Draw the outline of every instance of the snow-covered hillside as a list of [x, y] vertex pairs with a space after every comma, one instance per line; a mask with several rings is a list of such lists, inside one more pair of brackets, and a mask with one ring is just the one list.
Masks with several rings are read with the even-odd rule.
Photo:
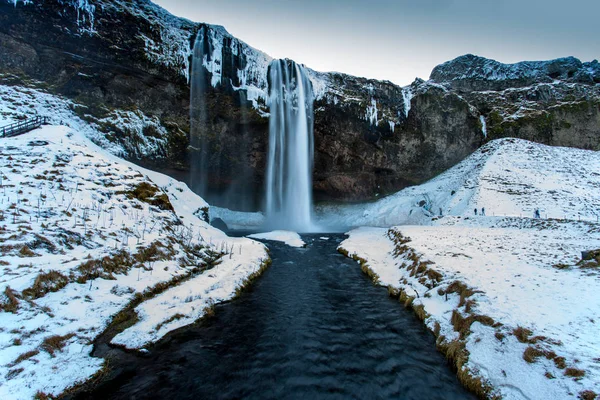
[[386, 227], [403, 224], [425, 224], [433, 217], [441, 215], [460, 216], [473, 216], [476, 208], [480, 214], [483, 207], [487, 216], [516, 216], [533, 217], [536, 209], [540, 210], [541, 217], [546, 218], [597, 221], [600, 214], [600, 152], [548, 146], [517, 139], [499, 139], [485, 145], [459, 164], [424, 184], [411, 187], [373, 203], [349, 206], [324, 206], [319, 209], [319, 220], [326, 226], [375, 226]]
[[[90, 356], [93, 341], [116, 318], [123, 318], [123, 309], [132, 308], [135, 316], [113, 341], [129, 348], [138, 349], [159, 339], [170, 331], [193, 322], [211, 310], [212, 304], [233, 298], [248, 281], [265, 267], [269, 257], [263, 244], [242, 238], [230, 238], [203, 221], [208, 212], [207, 204], [182, 183], [123, 161], [94, 144], [77, 129], [77, 120], [64, 120], [72, 126], [47, 126], [18, 137], [0, 139], [0, 319], [0, 399], [29, 399], [38, 393], [56, 395], [104, 370], [104, 361]], [[10, 109], [4, 108], [4, 121], [12, 116]], [[37, 99], [42, 103], [54, 101], [43, 96]], [[55, 118], [68, 116], [59, 113]]]

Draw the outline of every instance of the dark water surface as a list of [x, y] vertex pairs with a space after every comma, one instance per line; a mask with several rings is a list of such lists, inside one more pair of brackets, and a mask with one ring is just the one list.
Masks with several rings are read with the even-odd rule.
[[[216, 317], [173, 333], [151, 349], [151, 355], [144, 357], [127, 354], [112, 361], [115, 374], [92, 393], [81, 393], [77, 398], [110, 399], [293, 399], [297, 398], [320, 399], [475, 399], [461, 387], [442, 355], [436, 351], [434, 339], [412, 313], [387, 296], [386, 289], [373, 286], [355, 262], [337, 253], [335, 249], [344, 236], [336, 235], [302, 235], [309, 247], [302, 250], [274, 242], [268, 242], [274, 264], [238, 300], [216, 307]], [[320, 240], [319, 236], [328, 236], [330, 240]]]

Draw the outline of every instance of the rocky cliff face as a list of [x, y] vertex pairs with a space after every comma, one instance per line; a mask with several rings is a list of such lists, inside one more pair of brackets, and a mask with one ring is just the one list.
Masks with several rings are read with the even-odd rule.
[[[40, 1], [0, 0], [0, 83], [38, 86], [76, 101], [76, 112], [103, 130], [124, 157], [171, 174], [195, 187], [190, 177], [189, 119], [190, 75], [192, 48], [200, 31], [206, 36], [204, 65], [207, 117], [205, 131], [210, 133], [210, 155], [210, 169], [216, 173], [208, 185], [221, 196], [213, 200], [241, 209], [225, 188], [243, 175], [245, 198], [262, 193], [268, 136], [267, 73], [270, 57], [233, 37], [222, 27], [195, 23], [173, 16], [147, 0], [50, 0]], [[600, 66], [597, 61], [584, 63], [572, 57], [546, 62], [526, 62], [509, 65], [468, 54], [434, 68], [429, 81], [417, 80], [407, 87], [336, 73], [309, 72], [315, 95], [315, 156], [314, 187], [316, 200], [365, 200], [421, 182], [456, 164], [491, 138], [513, 136], [549, 144], [600, 150]], [[247, 206], [257, 209], [262, 201], [258, 195]]]

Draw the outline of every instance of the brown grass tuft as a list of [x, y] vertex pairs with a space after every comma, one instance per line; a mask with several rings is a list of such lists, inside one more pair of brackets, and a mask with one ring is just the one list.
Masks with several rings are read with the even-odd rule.
[[425, 309], [424, 305], [420, 304], [421, 305], [413, 306], [412, 308], [419, 320], [424, 321], [429, 316]]
[[513, 330], [513, 333], [516, 338], [522, 343], [529, 343], [529, 337], [534, 333], [530, 330], [519, 326]]
[[388, 295], [393, 298], [397, 299], [400, 295], [400, 290], [390, 285], [388, 285]]
[[30, 351], [29, 351], [18, 356], [13, 362], [8, 365], [10, 366], [14, 366], [18, 364], [23, 361], [27, 360], [39, 354], [39, 350], [35, 349]]
[[524, 352], [523, 354], [523, 358], [526, 362], [531, 363], [532, 363], [536, 362], [538, 358], [544, 356], [544, 352], [538, 348], [532, 347], [533, 346], [528, 346]]
[[180, 313], [178, 313], [176, 314], [164, 321], [156, 325], [155, 330], [155, 331], [159, 331], [161, 327], [170, 323], [176, 320], [178, 320], [185, 317], [186, 316]]
[[39, 255], [37, 254], [30, 249], [27, 245], [24, 245], [19, 251], [19, 257], [35, 257]]
[[66, 341], [75, 336], [74, 332], [63, 336], [55, 335], [48, 337], [44, 339], [41, 345], [41, 349], [47, 352], [54, 357], [56, 351], [62, 351], [66, 344]]
[[566, 359], [563, 357], [555, 357], [554, 360], [554, 362], [557, 368], [560, 369], [565, 369], [566, 367]]
[[594, 392], [590, 390], [585, 390], [579, 393], [579, 399], [584, 400], [594, 400], [596, 399], [598, 395]]
[[12, 313], [16, 313], [20, 303], [18, 299], [18, 293], [10, 288], [10, 286], [7, 286], [4, 291], [4, 296], [5, 300], [0, 302], [0, 311], [10, 312]]
[[59, 272], [54, 270], [51, 270], [45, 273], [40, 273], [36, 278], [33, 285], [29, 288], [24, 290], [22, 293], [26, 298], [36, 299], [41, 297], [50, 292], [55, 292], [66, 286], [69, 282], [69, 280], [66, 276]]
[[582, 370], [574, 368], [566, 368], [564, 374], [566, 376], [568, 376], [576, 378], [580, 378], [586, 375], [584, 370]]

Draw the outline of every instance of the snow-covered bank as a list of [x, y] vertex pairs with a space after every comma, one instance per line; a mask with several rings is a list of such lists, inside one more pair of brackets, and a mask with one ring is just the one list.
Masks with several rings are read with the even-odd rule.
[[263, 233], [252, 234], [248, 236], [249, 238], [266, 240], [283, 242], [289, 246], [294, 247], [305, 247], [306, 243], [302, 240], [299, 234], [295, 232], [278, 230], [274, 231]]
[[406, 304], [411, 306], [438, 338], [438, 346], [460, 367], [459, 376], [467, 386], [479, 385], [479, 392], [486, 392], [489, 397], [498, 394], [504, 399], [563, 399], [576, 398], [587, 390], [600, 394], [600, 337], [597, 333], [600, 317], [600, 269], [577, 265], [583, 250], [600, 249], [600, 225], [591, 223], [549, 221], [513, 218], [466, 219], [460, 218], [443, 218], [434, 226], [403, 226], [390, 229], [363, 228], [352, 231], [340, 247], [345, 252], [366, 262], [373, 278], [396, 294]]
[[[124, 161], [93, 144], [86, 136], [89, 132], [62, 126], [47, 126], [21, 136], [0, 140], [0, 246], [2, 250], [0, 259], [0, 397], [4, 399], [29, 399], [38, 394], [56, 395], [102, 371], [104, 361], [90, 356], [93, 340], [109, 325], [111, 318], [136, 299], [144, 301], [135, 309], [139, 321], [116, 337], [116, 342], [135, 348], [157, 340], [169, 331], [192, 322], [209, 310], [206, 305], [233, 298], [240, 287], [263, 268], [268, 259], [266, 248], [261, 244], [245, 238], [231, 238], [206, 223], [207, 204], [180, 182]], [[65, 107], [64, 118], [72, 125], [77, 122]]]

